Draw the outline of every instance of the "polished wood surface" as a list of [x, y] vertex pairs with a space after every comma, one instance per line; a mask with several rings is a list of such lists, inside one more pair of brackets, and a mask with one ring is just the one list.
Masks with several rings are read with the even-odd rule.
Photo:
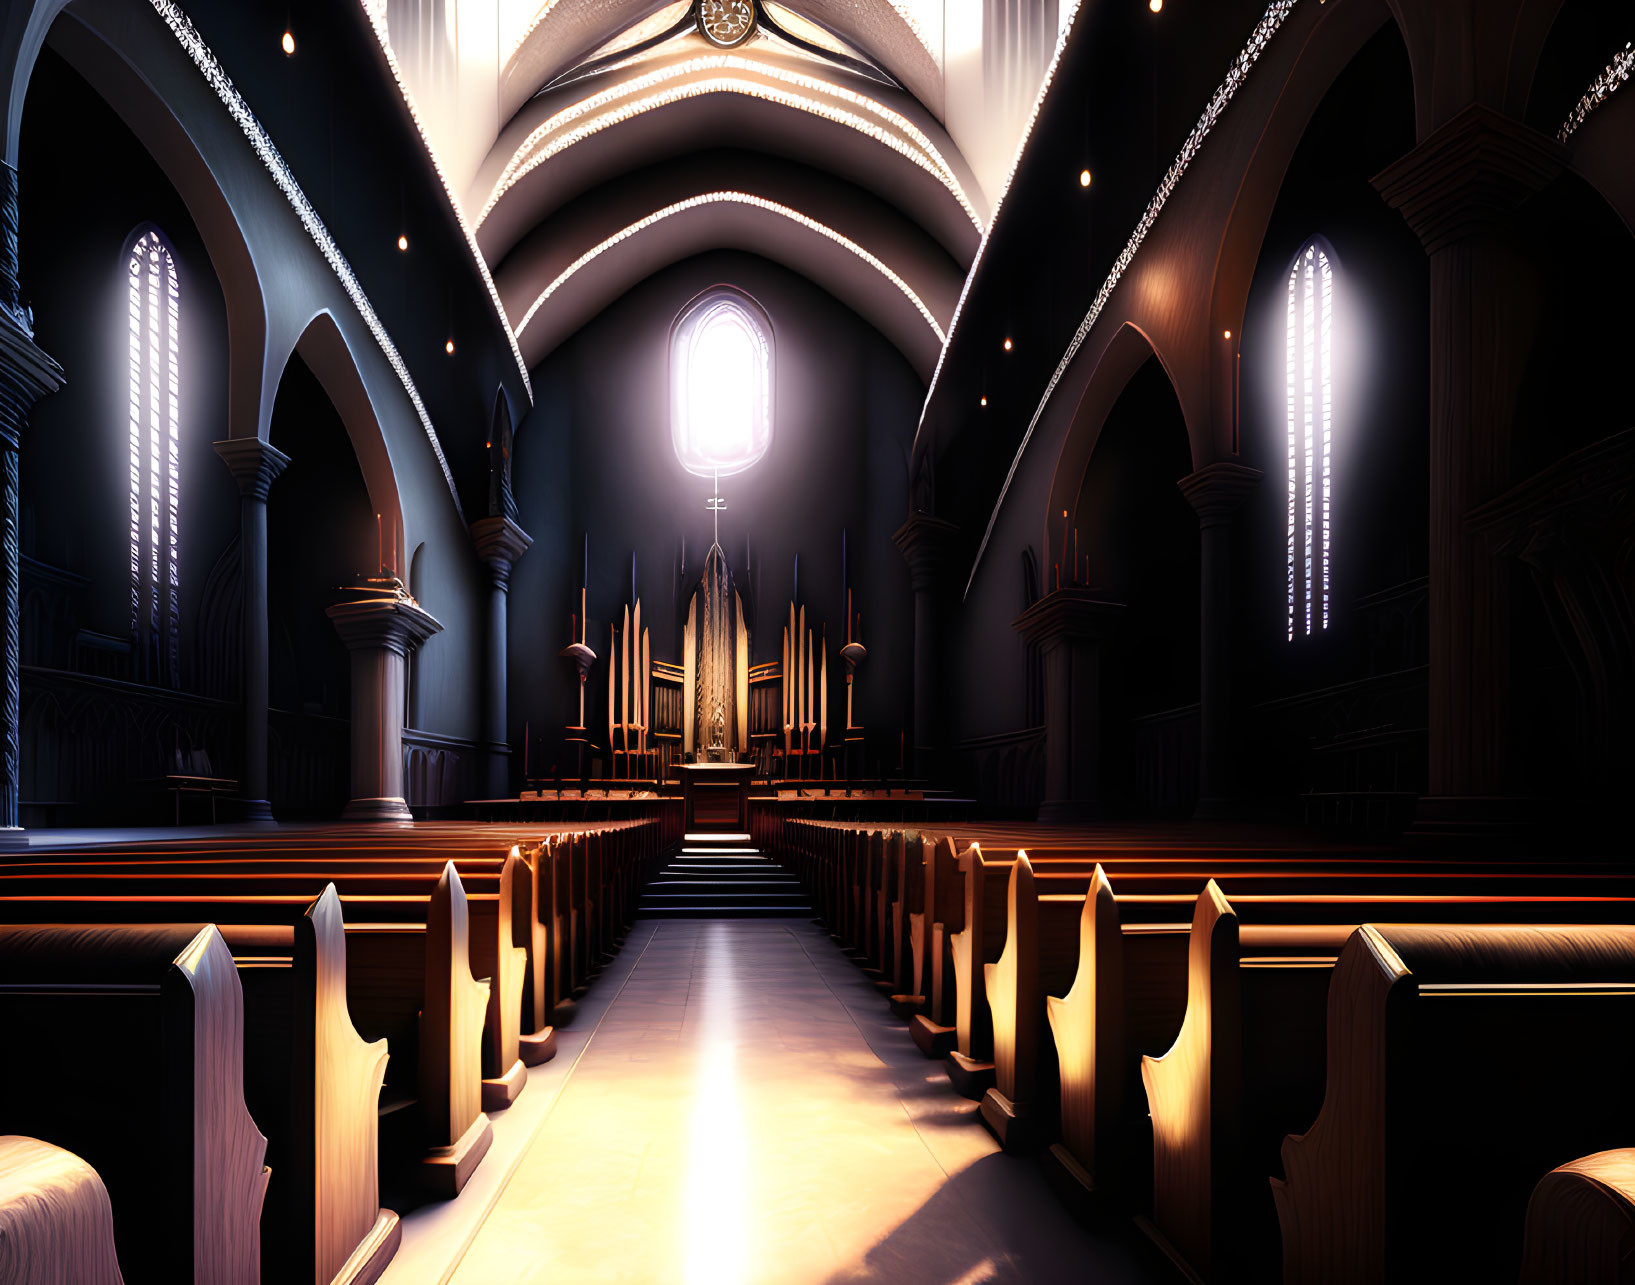
[[1623, 1285], [1635, 1280], [1635, 1150], [1624, 1148], [1596, 1153], [1555, 1167], [1538, 1182], [1528, 1203], [1520, 1285], [1589, 1285], [1593, 1282]]
[[[0, 927], [0, 1021], [8, 1035], [7, 1055], [0, 1059], [0, 1129], [52, 1142], [79, 1155], [103, 1177], [111, 1200], [119, 1258], [127, 1281], [255, 1282], [260, 1278], [260, 1217], [267, 1184], [266, 1141], [245, 1106], [243, 1074], [244, 1024], [242, 993], [232, 955], [214, 925]], [[87, 1030], [118, 1054], [121, 1074], [108, 1075], [102, 1059], [82, 1056]]]
[[77, 1285], [122, 1285], [107, 1189], [94, 1169], [73, 1153], [34, 1138], [10, 1135], [0, 1136], [0, 1280], [12, 1285], [51, 1285], [55, 1282], [73, 1282]]
[[1321, 1109], [1310, 1127], [1282, 1143], [1283, 1179], [1271, 1182], [1283, 1233], [1284, 1280], [1291, 1285], [1322, 1281], [1348, 1285], [1515, 1279], [1520, 1266], [1527, 1200], [1541, 1177], [1568, 1155], [1592, 1155], [1595, 1140], [1628, 1135], [1635, 1123], [1625, 1072], [1635, 1049], [1635, 926], [1530, 926], [1369, 924], [1353, 935], [1340, 954], [1328, 1000], [1327, 1081]]

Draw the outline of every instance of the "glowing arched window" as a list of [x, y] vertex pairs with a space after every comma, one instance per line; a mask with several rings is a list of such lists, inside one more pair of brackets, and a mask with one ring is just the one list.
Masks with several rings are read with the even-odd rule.
[[687, 470], [705, 476], [732, 474], [750, 467], [765, 455], [772, 437], [773, 379], [772, 327], [764, 311], [744, 293], [722, 287], [699, 297], [682, 312], [671, 333], [670, 364], [672, 441], [678, 457]]
[[175, 682], [178, 668], [179, 598], [179, 290], [174, 255], [169, 243], [156, 228], [148, 228], [133, 239], [128, 254], [129, 403], [128, 415], [131, 625], [139, 673], [150, 681]]
[[1296, 256], [1288, 281], [1286, 364], [1288, 497], [1287, 520], [1287, 623], [1289, 639], [1327, 629], [1330, 619], [1332, 393], [1334, 295], [1332, 261], [1321, 241], [1309, 241]]

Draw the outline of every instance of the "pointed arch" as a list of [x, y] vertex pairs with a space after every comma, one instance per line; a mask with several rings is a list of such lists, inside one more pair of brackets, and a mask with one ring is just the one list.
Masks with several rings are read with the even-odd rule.
[[1043, 517], [1040, 548], [1044, 550], [1043, 567], [1048, 568], [1063, 560], [1061, 512], [1077, 512], [1089, 463], [1110, 413], [1137, 372], [1151, 359], [1157, 358], [1174, 390], [1177, 386], [1170, 364], [1159, 351], [1148, 332], [1128, 320], [1120, 326], [1101, 353], [1076, 406], [1058, 456]]
[[[355, 356], [334, 316], [325, 308], [314, 315], [302, 330], [293, 347], [318, 380], [344, 423], [374, 511], [381, 515], [393, 547], [390, 551], [397, 567], [407, 567], [404, 553], [410, 538], [405, 529], [405, 511], [382, 420], [360, 372]], [[286, 352], [272, 388], [275, 395], [290, 354]]]

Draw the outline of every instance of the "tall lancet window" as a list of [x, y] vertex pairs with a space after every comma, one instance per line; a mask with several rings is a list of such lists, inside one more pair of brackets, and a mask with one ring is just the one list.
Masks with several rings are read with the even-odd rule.
[[151, 226], [134, 237], [128, 253], [129, 404], [128, 415], [130, 557], [130, 616], [139, 675], [151, 682], [175, 683], [178, 670], [179, 598], [179, 292], [174, 253], [163, 234]]
[[1331, 524], [1333, 412], [1332, 373], [1334, 305], [1333, 265], [1325, 243], [1315, 239], [1305, 245], [1295, 259], [1288, 282], [1286, 362], [1288, 498], [1287, 519], [1287, 626], [1289, 639], [1327, 630], [1331, 609]]
[[671, 422], [674, 449], [685, 469], [702, 476], [727, 475], [749, 468], [766, 454], [773, 434], [773, 335], [768, 315], [745, 293], [721, 286], [698, 297], [683, 310], [672, 329], [670, 349]]

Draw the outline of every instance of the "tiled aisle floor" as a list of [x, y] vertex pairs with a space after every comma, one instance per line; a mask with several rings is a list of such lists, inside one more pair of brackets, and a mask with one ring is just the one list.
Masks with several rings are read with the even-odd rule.
[[613, 997], [540, 1129], [450, 1279], [460, 1285], [506, 1282], [893, 1282], [950, 1285], [980, 1282], [1135, 1281], [1142, 1279], [1128, 1255], [1083, 1233], [1067, 1218], [1031, 1164], [1002, 1154], [936, 1065], [922, 1058], [881, 1001], [822, 933], [806, 921], [646, 921], [624, 947], [640, 955]]

